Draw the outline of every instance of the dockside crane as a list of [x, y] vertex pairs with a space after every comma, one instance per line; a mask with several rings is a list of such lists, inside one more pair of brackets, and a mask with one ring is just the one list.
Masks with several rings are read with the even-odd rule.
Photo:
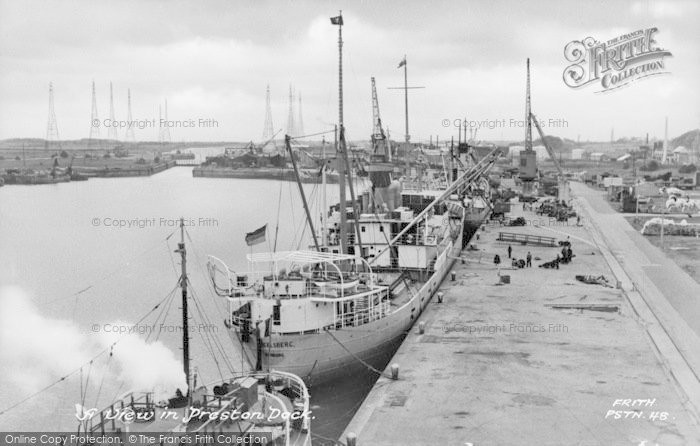
[[373, 125], [373, 131], [371, 137], [373, 152], [375, 155], [380, 154], [384, 154], [386, 158], [385, 162], [391, 162], [391, 151], [389, 150], [388, 141], [383, 128], [380, 114], [375, 78], [371, 77], [372, 101]]
[[526, 102], [525, 125], [525, 150], [520, 152], [520, 157], [519, 176], [523, 183], [523, 195], [528, 196], [534, 196], [534, 184], [537, 177], [537, 153], [533, 150], [532, 135], [532, 127], [533, 123], [548, 154], [552, 160], [558, 172], [558, 199], [568, 201], [569, 197], [569, 187], [560, 164], [552, 148], [548, 143], [536, 117], [531, 110], [530, 75], [530, 61], [528, 57], [526, 72]]
[[376, 209], [383, 209], [392, 202], [389, 189], [393, 180], [393, 171], [392, 156], [389, 141], [384, 132], [380, 115], [375, 78], [371, 77], [372, 110], [373, 120], [373, 129], [371, 137], [373, 151], [370, 157], [370, 162], [366, 167], [372, 186], [372, 196], [373, 204]]
[[531, 108], [530, 81], [530, 62], [528, 57], [527, 61], [526, 74], [525, 129], [525, 149], [519, 153], [519, 177], [522, 182], [522, 195], [530, 197], [535, 196], [535, 182], [537, 178], [536, 153], [533, 149], [532, 144], [532, 131]]
[[569, 185], [566, 179], [562, 168], [553, 150], [547, 141], [543, 132], [535, 115], [531, 111], [530, 116], [530, 120], [535, 126], [542, 142], [548, 154], [552, 160], [558, 172], [557, 182], [558, 186], [558, 200], [569, 201]]

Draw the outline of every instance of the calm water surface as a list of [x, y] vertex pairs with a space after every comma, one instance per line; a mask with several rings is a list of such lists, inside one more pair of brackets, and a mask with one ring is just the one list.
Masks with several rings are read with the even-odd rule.
[[[242, 362], [235, 342], [221, 323], [225, 316], [225, 302], [213, 295], [206, 272], [206, 255], [214, 255], [239, 272], [248, 268], [245, 256], [249, 251], [244, 241], [244, 234], [268, 223], [268, 242], [254, 247], [257, 253], [272, 247], [279, 214], [278, 250], [286, 250], [309, 245], [308, 231], [303, 234], [304, 212], [295, 183], [260, 180], [192, 178], [191, 168], [177, 167], [148, 178], [91, 179], [87, 181], [43, 186], [9, 186], [0, 188], [0, 259], [0, 411], [71, 372], [119, 337], [115, 327], [128, 327], [137, 322], [175, 289], [179, 273], [179, 257], [173, 252], [179, 239], [178, 218], [183, 216], [188, 224], [188, 267], [197, 305], [190, 309], [193, 317], [192, 354], [200, 382], [212, 382], [232, 367], [240, 369]], [[132, 387], [156, 388], [182, 382], [179, 294], [154, 311], [140, 326], [141, 333], [119, 342], [111, 357], [106, 353], [69, 378], [0, 417], [0, 430], [27, 430], [75, 429], [74, 404], [81, 402], [87, 407], [102, 406]], [[314, 411], [313, 432], [337, 439], [376, 378], [370, 373], [334, 385], [312, 389]], [[320, 186], [304, 185], [315, 215], [319, 215]], [[230, 359], [229, 363], [222, 359], [206, 340], [216, 337]], [[159, 313], [164, 327], [146, 330]], [[328, 187], [328, 204], [337, 200], [337, 189]]]

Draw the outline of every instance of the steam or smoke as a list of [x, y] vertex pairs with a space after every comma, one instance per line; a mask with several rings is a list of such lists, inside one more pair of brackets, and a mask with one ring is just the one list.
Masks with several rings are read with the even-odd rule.
[[[102, 333], [101, 340], [102, 344], [106, 346], [111, 344], [120, 339], [119, 343], [113, 349], [114, 357], [118, 366], [118, 379], [128, 384], [124, 387], [133, 390], [153, 390], [157, 400], [164, 399], [173, 396], [176, 388], [186, 391], [186, 386], [183, 365], [167, 347], [161, 342], [146, 343], [143, 338], [135, 334], [121, 335], [114, 333]], [[118, 322], [114, 325], [129, 326], [129, 323]]]
[[81, 334], [75, 325], [68, 321], [47, 318], [41, 315], [28, 297], [18, 288], [0, 288], [0, 374], [15, 385], [26, 390], [36, 390], [46, 385], [51, 381], [72, 371], [89, 360], [91, 352], [95, 352], [98, 346], [95, 341]]
[[[120, 340], [113, 350], [113, 356], [108, 368], [108, 352], [95, 361], [91, 368], [91, 373], [114, 384], [118, 381], [121, 385], [113, 385], [108, 387], [120, 387], [125, 391], [156, 391], [156, 398], [162, 399], [173, 395], [176, 388], [185, 389], [185, 382], [182, 364], [162, 342], [147, 343], [136, 334], [122, 335], [111, 333], [92, 334], [80, 331], [74, 322], [43, 316], [22, 290], [14, 287], [0, 288], [0, 375], [4, 381], [28, 393], [38, 390], [82, 366], [98, 353], [116, 341]], [[88, 389], [94, 395], [100, 379], [93, 379]], [[115, 325], [128, 326], [128, 323], [115, 322]], [[79, 400], [77, 388], [74, 403]]]

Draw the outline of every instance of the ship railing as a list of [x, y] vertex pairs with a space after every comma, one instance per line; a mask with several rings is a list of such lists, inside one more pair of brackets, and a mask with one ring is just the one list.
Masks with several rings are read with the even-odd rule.
[[116, 423], [117, 419], [121, 419], [128, 411], [132, 411], [135, 415], [145, 412], [150, 412], [155, 413], [155, 403], [153, 400], [153, 394], [150, 392], [143, 393], [136, 396], [131, 392], [125, 395], [118, 401], [103, 409], [98, 413], [90, 417], [86, 429], [86, 434], [105, 434], [107, 428], [113, 432], [118, 432]]
[[[390, 302], [387, 294], [385, 290], [380, 296], [381, 301], [370, 306], [368, 301], [355, 301], [353, 310], [346, 313], [336, 314], [335, 319], [335, 329], [360, 326], [371, 322], [382, 319], [390, 312]], [[369, 299], [373, 299], [372, 295]]]
[[446, 181], [442, 180], [433, 179], [428, 181], [422, 180], [407, 180], [402, 183], [402, 190], [407, 191], [415, 191], [419, 192], [425, 190], [441, 190], [446, 189], [448, 185]]
[[352, 313], [344, 315], [345, 320], [344, 326], [358, 326], [378, 320], [379, 320], [385, 317], [390, 307], [388, 301], [369, 309], [357, 310]]
[[409, 180], [402, 182], [402, 190], [407, 191], [420, 191], [424, 189], [424, 183], [420, 181], [416, 181]]
[[411, 233], [402, 235], [397, 241], [396, 244], [405, 245], [435, 245], [439, 242], [439, 238], [435, 235], [426, 235], [422, 233], [414, 234]]
[[[264, 381], [270, 385], [269, 389], [258, 386], [258, 396], [275, 398], [282, 407], [284, 405], [275, 392], [287, 387], [292, 391], [294, 398], [289, 398], [295, 407], [297, 398], [302, 405], [303, 413], [308, 413], [310, 396], [307, 388], [301, 379], [295, 375], [285, 372], [274, 370], [270, 372], [252, 372], [247, 375], [257, 380], [259, 384]], [[224, 395], [204, 394], [202, 404], [205, 409], [213, 414], [219, 414], [232, 409], [242, 413], [245, 405], [238, 397], [239, 385]], [[209, 416], [207, 420], [193, 430], [196, 432], [204, 432], [208, 433], [219, 432], [230, 432], [233, 428], [244, 437], [253, 430], [256, 424], [254, 421], [244, 421], [231, 419], [221, 420], [216, 416]], [[307, 433], [310, 428], [310, 418], [303, 416], [300, 427], [302, 432]], [[285, 423], [284, 429], [289, 433], [290, 423]], [[237, 423], [235, 429], [230, 425]], [[297, 411], [297, 406], [292, 409]], [[232, 379], [230, 383], [235, 385]]]

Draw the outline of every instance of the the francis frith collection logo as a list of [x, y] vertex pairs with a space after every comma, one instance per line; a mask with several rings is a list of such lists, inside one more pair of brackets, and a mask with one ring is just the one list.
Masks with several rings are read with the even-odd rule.
[[601, 88], [596, 93], [612, 91], [638, 80], [652, 76], [669, 73], [666, 69], [664, 57], [672, 55], [670, 51], [660, 48], [655, 40], [655, 33], [659, 30], [654, 27], [628, 33], [603, 42], [590, 37], [580, 40], [576, 40], [567, 44], [564, 51], [567, 61], [572, 63], [563, 71], [563, 79], [566, 85], [572, 88], [579, 88], [591, 85], [597, 85]]

